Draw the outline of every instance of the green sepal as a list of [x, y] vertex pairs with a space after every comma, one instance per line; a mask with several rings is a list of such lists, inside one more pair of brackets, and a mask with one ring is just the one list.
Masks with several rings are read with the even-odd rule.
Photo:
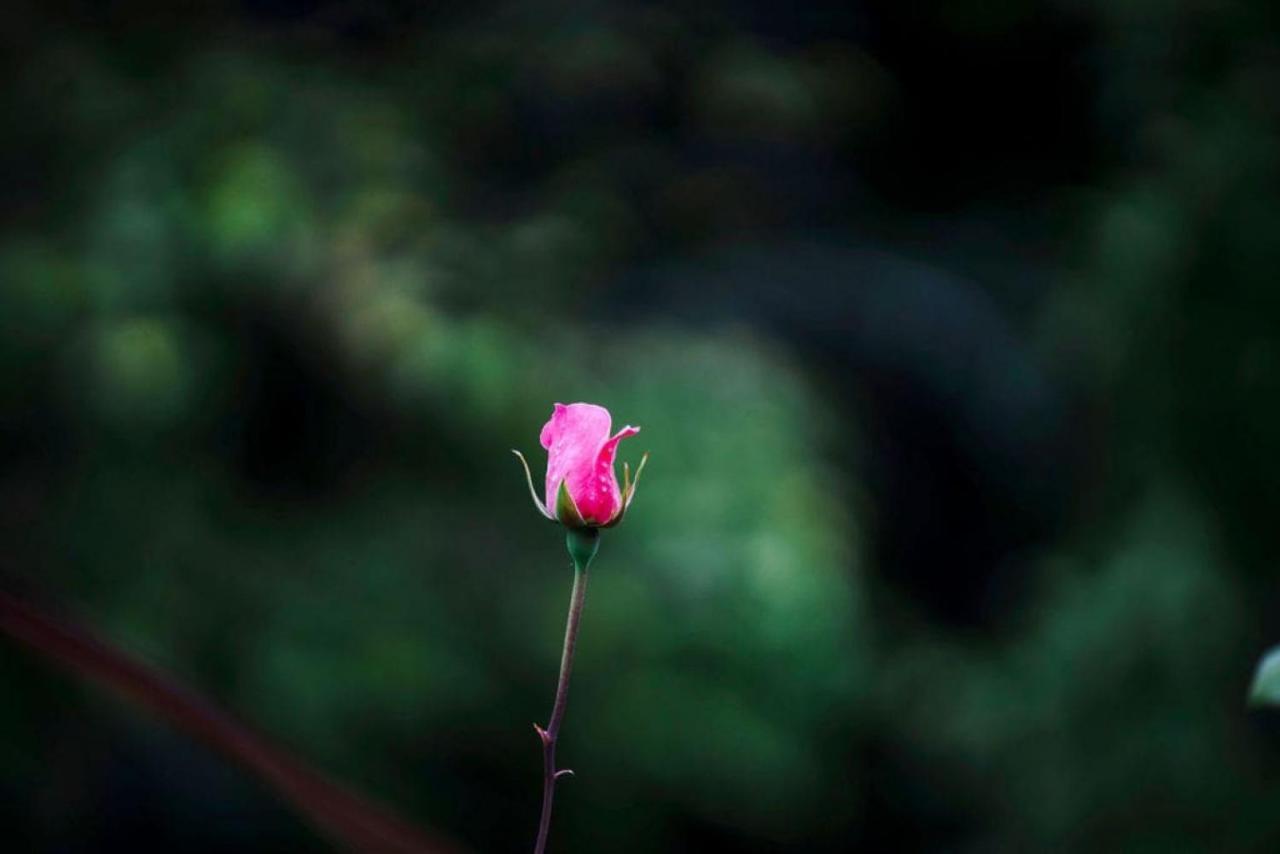
[[523, 454], [517, 450], [512, 449], [512, 452], [521, 462], [525, 472], [530, 494], [536, 507], [543, 516], [550, 520], [555, 521], [555, 517], [547, 508], [538, 495], [533, 482], [530, 468]]
[[627, 492], [623, 495], [623, 511], [625, 511], [634, 496], [634, 492], [638, 484], [642, 472], [649, 458], [649, 453], [645, 452], [636, 470], [634, 480], [629, 480]]
[[607, 524], [601, 527], [611, 528], [619, 524], [623, 519], [630, 504], [641, 473], [649, 457], [648, 451], [642, 457], [635, 474], [635, 480], [632, 480], [629, 465], [625, 462], [623, 463], [624, 475], [624, 480], [621, 492], [621, 505], [617, 515]]
[[556, 518], [567, 527], [580, 529], [588, 527], [567, 488], [567, 482], [562, 479], [557, 493], [556, 510]]

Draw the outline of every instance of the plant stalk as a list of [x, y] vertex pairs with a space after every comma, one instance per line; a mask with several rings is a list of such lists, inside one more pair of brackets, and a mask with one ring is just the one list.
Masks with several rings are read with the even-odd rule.
[[[567, 702], [568, 691], [581, 617], [585, 600], [590, 560], [594, 555], [598, 540], [598, 532], [592, 531], [591, 543], [574, 542], [574, 538], [584, 536], [575, 532], [570, 533], [570, 552], [574, 559], [574, 577], [555, 699], [550, 719], [545, 729], [535, 724], [535, 729], [543, 742], [544, 761], [543, 794], [538, 833], [534, 853], [544, 854], [550, 827], [555, 785], [560, 776], [573, 774], [567, 769], [557, 770], [555, 766], [556, 744]], [[589, 545], [589, 550], [584, 557], [581, 545]]]

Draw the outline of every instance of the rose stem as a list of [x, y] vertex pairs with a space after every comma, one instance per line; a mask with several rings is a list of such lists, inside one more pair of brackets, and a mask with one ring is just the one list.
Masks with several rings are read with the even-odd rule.
[[544, 760], [543, 795], [538, 833], [534, 853], [541, 854], [545, 851], [550, 825], [555, 784], [559, 777], [573, 773], [569, 769], [556, 770], [555, 765], [556, 743], [565, 710], [580, 621], [586, 594], [588, 567], [598, 545], [598, 532], [592, 530], [589, 535], [571, 531], [569, 535], [569, 550], [574, 559], [574, 576], [556, 694], [550, 720], [545, 730], [534, 724], [543, 744]]

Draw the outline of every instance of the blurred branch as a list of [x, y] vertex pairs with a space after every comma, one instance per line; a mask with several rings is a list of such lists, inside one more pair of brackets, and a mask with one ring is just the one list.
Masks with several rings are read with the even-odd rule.
[[418, 830], [367, 799], [360, 797], [295, 759], [212, 704], [85, 629], [49, 615], [9, 593], [0, 590], [0, 631], [66, 668], [116, 691], [253, 772], [331, 840], [354, 851], [394, 854], [444, 854], [458, 850], [453, 845], [425, 838]]

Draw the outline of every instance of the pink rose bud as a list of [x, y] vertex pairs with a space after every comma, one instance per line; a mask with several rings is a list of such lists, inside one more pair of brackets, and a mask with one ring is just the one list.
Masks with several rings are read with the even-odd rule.
[[622, 439], [639, 433], [639, 428], [627, 426], [610, 436], [612, 419], [606, 408], [587, 403], [555, 404], [551, 418], [541, 431], [540, 440], [548, 455], [544, 505], [537, 496], [527, 464], [520, 452], [514, 452], [524, 464], [534, 502], [545, 516], [573, 528], [609, 527], [620, 522], [633, 497], [636, 482], [647, 459], [646, 454], [636, 471], [636, 481], [631, 481], [629, 465], [624, 464], [624, 484], [620, 488], [613, 468], [618, 444]]

